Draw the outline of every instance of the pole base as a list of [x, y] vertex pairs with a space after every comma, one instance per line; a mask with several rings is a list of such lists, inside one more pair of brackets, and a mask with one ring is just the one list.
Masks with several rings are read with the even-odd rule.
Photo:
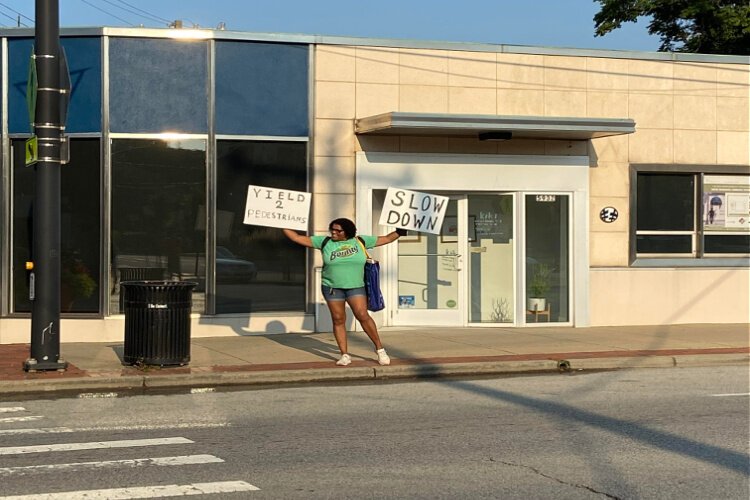
[[25, 361], [23, 366], [24, 370], [28, 372], [51, 371], [64, 371], [67, 369], [68, 363], [60, 358], [57, 362], [47, 361], [38, 362], [36, 359], [30, 358]]

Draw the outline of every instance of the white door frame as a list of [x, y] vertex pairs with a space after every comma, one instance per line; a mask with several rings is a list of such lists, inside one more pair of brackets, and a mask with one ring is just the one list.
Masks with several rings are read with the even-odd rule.
[[[571, 285], [573, 289], [571, 309], [571, 323], [576, 326], [589, 326], [589, 252], [588, 248], [589, 216], [589, 160], [588, 156], [482, 155], [357, 152], [356, 157], [355, 191], [356, 195], [356, 223], [363, 233], [383, 234], [391, 228], [378, 226], [379, 213], [373, 213], [373, 191], [395, 187], [420, 191], [484, 192], [505, 191], [536, 192], [571, 192], [571, 213], [573, 223], [571, 227], [572, 250]], [[396, 275], [396, 266], [388, 266], [388, 252], [380, 252], [378, 258], [383, 259], [382, 280], [386, 309], [373, 315], [379, 324], [389, 327], [396, 297], [393, 291]]]
[[[445, 326], [466, 326], [468, 317], [467, 300], [468, 295], [466, 267], [468, 262], [466, 253], [468, 249], [467, 212], [467, 196], [439, 193], [457, 201], [457, 253], [453, 259], [457, 268], [456, 277], [456, 291], [457, 307], [453, 308], [427, 309], [401, 309], [397, 307], [391, 308], [389, 316], [389, 325], [398, 326], [418, 325]], [[386, 289], [389, 297], [398, 297], [398, 266], [390, 265], [391, 262], [398, 262], [399, 255], [397, 243], [384, 248], [383, 255], [393, 278], [382, 285]]]

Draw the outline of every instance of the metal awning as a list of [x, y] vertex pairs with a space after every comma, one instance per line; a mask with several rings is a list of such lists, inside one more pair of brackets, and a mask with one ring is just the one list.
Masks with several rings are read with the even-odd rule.
[[558, 117], [449, 114], [390, 112], [355, 120], [355, 133], [362, 135], [410, 135], [433, 136], [472, 137], [479, 138], [480, 134], [491, 139], [499, 140], [511, 138], [554, 139], [565, 140], [585, 140], [615, 135], [629, 134], [635, 132], [635, 121], [628, 118], [594, 118]]

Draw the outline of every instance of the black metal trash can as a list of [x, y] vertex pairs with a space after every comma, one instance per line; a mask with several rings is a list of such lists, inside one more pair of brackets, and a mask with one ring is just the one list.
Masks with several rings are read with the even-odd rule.
[[[166, 268], [127, 267], [118, 267], [119, 282], [154, 280], [165, 280]], [[119, 312], [124, 313], [124, 292], [121, 286], [120, 288], [119, 295]]]
[[197, 284], [193, 282], [161, 281], [130, 281], [121, 283], [121, 291], [124, 295], [125, 330], [123, 363], [130, 365], [137, 364], [167, 366], [188, 364], [190, 359], [190, 316], [192, 301], [192, 291]]

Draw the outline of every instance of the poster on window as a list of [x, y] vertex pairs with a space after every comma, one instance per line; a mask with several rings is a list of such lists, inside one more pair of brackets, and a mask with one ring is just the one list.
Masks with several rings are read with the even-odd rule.
[[295, 191], [253, 185], [248, 185], [244, 224], [280, 228], [284, 228], [307, 231], [311, 200], [311, 193]]
[[750, 231], [750, 176], [710, 175], [705, 175], [703, 189], [703, 226], [705, 232], [727, 232]]

